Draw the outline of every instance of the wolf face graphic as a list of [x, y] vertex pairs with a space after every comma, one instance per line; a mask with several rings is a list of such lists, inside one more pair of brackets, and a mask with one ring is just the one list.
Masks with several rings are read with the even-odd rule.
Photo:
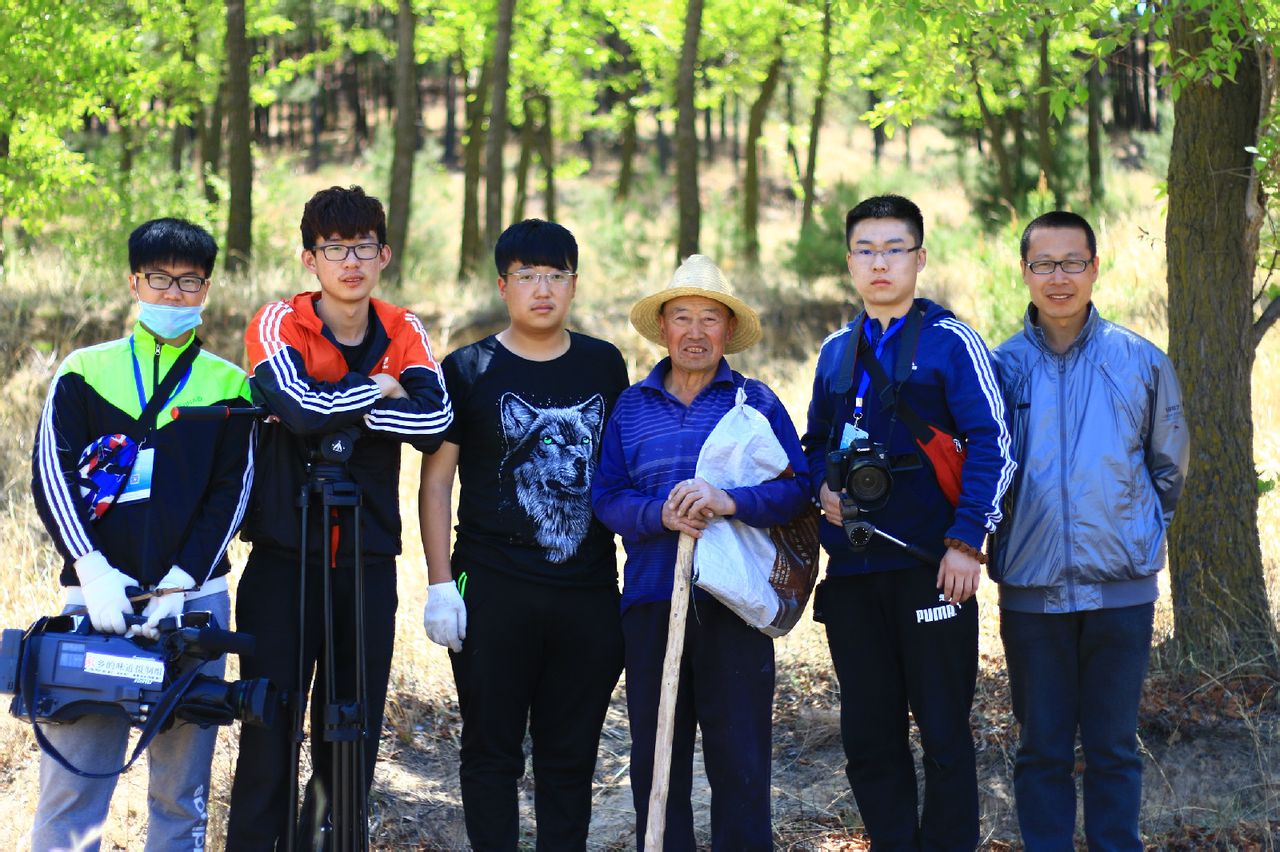
[[512, 477], [518, 503], [534, 523], [537, 541], [546, 549], [546, 558], [553, 563], [564, 563], [574, 554], [587, 532], [591, 521], [590, 496], [591, 475], [601, 434], [605, 407], [603, 397], [597, 394], [575, 407], [536, 408], [512, 393], [505, 393], [500, 400], [501, 421], [508, 450], [501, 463], [500, 478]]

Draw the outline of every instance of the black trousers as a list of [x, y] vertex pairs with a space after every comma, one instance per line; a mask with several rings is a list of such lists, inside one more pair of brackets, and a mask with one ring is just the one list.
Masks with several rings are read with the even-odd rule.
[[[975, 754], [969, 718], [977, 675], [978, 606], [975, 598], [958, 607], [945, 603], [936, 586], [936, 568], [922, 567], [824, 580], [818, 591], [817, 607], [823, 612], [832, 659], [841, 688], [841, 733], [847, 759], [847, 775], [874, 850], [973, 850], [979, 839], [979, 820]], [[925, 779], [924, 806], [919, 818], [916, 773], [908, 737], [908, 710], [915, 720], [921, 736]]]
[[[675, 713], [669, 786], [662, 848], [668, 852], [693, 852], [696, 848], [691, 799], [694, 738], [700, 728], [705, 768], [711, 788], [711, 847], [714, 852], [758, 852], [773, 849], [770, 805], [772, 708], [775, 683], [774, 643], [713, 598], [692, 602], [688, 618]], [[626, 656], [628, 714], [632, 738], [631, 785], [637, 821], [637, 848], [643, 848], [654, 767], [658, 709], [671, 603], [657, 602], [632, 605], [623, 616]]]
[[[298, 694], [298, 555], [252, 549], [236, 595], [236, 629], [257, 637], [256, 654], [241, 659], [241, 678], [266, 677], [283, 690]], [[292, 767], [289, 761], [293, 713], [290, 707], [268, 728], [243, 725], [231, 797], [227, 841], [227, 850], [269, 850], [284, 847]], [[367, 684], [365, 763], [362, 781], [365, 796], [373, 780], [393, 648], [397, 602], [395, 560], [383, 560], [365, 565], [365, 660]], [[332, 767], [332, 744], [323, 741], [323, 711], [326, 700], [322, 574], [317, 559], [308, 568], [305, 609], [306, 633], [304, 684], [311, 684], [311, 751], [313, 767], [312, 787], [320, 784], [327, 791]], [[355, 697], [354, 578], [351, 568], [332, 569], [335, 673], [339, 697]]]
[[619, 622], [619, 594], [615, 586], [588, 588], [556, 587], [490, 571], [471, 571], [464, 588], [468, 627], [462, 651], [451, 656], [463, 722], [460, 755], [460, 781], [468, 837], [475, 852], [517, 850], [519, 838], [518, 783], [526, 769], [523, 745], [526, 729], [530, 735], [535, 792], [536, 843], [539, 850], [585, 850], [590, 821], [592, 784], [601, 729], [622, 665], [622, 638]]

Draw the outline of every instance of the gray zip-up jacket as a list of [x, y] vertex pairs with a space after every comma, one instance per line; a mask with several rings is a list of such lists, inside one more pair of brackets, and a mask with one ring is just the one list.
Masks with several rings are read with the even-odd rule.
[[1177, 379], [1168, 357], [1153, 344], [1134, 333], [1102, 318], [1091, 304], [1085, 327], [1065, 354], [1052, 352], [1035, 320], [1035, 306], [1029, 307], [1022, 332], [1006, 341], [993, 353], [1011, 425], [1016, 477], [1005, 498], [1005, 520], [992, 540], [990, 574], [1000, 586], [1000, 606], [1022, 612], [1059, 613], [1136, 605], [1156, 600], [1157, 576], [1164, 563], [1166, 534], [1188, 468], [1189, 440]]

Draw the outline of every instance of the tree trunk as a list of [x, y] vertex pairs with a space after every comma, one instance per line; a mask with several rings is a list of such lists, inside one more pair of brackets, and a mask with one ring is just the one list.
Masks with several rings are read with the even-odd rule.
[[[1168, 269], [1170, 354], [1182, 383], [1183, 399], [1192, 445], [1190, 469], [1170, 535], [1170, 562], [1176, 639], [1180, 650], [1194, 665], [1220, 671], [1236, 666], [1275, 665], [1276, 637], [1267, 601], [1257, 522], [1258, 490], [1253, 451], [1251, 369], [1255, 356], [1253, 295], [1259, 234], [1266, 210], [1249, 148], [1257, 144], [1261, 104], [1270, 100], [1251, 39], [1238, 39], [1244, 45], [1234, 81], [1223, 78], [1217, 88], [1204, 79], [1186, 84], [1175, 103], [1175, 120], [1168, 172], [1168, 207], [1165, 243]], [[1205, 14], [1175, 16], [1170, 38], [1171, 56], [1199, 56], [1210, 47], [1212, 35]]]
[[1050, 29], [1047, 20], [1042, 27], [1039, 39], [1039, 90], [1037, 100], [1038, 160], [1040, 178], [1054, 194], [1055, 209], [1062, 209], [1063, 203], [1053, 162], [1053, 143], [1051, 123], [1050, 96], [1050, 87], [1052, 83], [1052, 70], [1049, 57]]
[[230, 194], [225, 252], [225, 268], [230, 273], [247, 270], [251, 254], [252, 232], [252, 190], [253, 164], [250, 144], [251, 122], [249, 74], [250, 53], [246, 33], [246, 0], [227, 0], [226, 33], [228, 145], [228, 178]]
[[[801, 233], [811, 226], [813, 219], [816, 165], [820, 131], [824, 116], [825, 99], [829, 82], [831, 58], [831, 31], [832, 17], [831, 12], [832, 0], [824, 0], [822, 36], [822, 55], [820, 61], [819, 72], [809, 130], [808, 148], [802, 186], [803, 199], [802, 210]], [[878, 153], [875, 163], [879, 163]]]
[[395, 70], [396, 111], [394, 129], [394, 143], [387, 215], [387, 238], [392, 250], [391, 262], [386, 269], [386, 279], [399, 283], [406, 259], [415, 156], [417, 147], [417, 128], [419, 117], [418, 82], [418, 68], [415, 55], [416, 18], [412, 0], [400, 0], [396, 24], [397, 46]]
[[507, 114], [507, 93], [515, 0], [498, 0], [498, 15], [495, 34], [493, 88], [489, 123], [485, 151], [485, 245], [487, 249], [495, 245], [503, 227], [503, 186], [504, 170], [503, 155], [508, 121]]
[[316, 93], [310, 100], [310, 113], [309, 117], [310, 135], [306, 167], [308, 172], [313, 173], [319, 169], [322, 159], [322, 138], [325, 122], [326, 81], [324, 75], [325, 68], [318, 66], [313, 72], [317, 87]]
[[708, 162], [712, 161], [715, 156], [715, 143], [713, 129], [713, 122], [712, 107], [707, 107], [702, 111], [703, 115], [703, 133], [704, 159]]
[[475, 274], [483, 260], [483, 247], [480, 240], [478, 190], [481, 176], [482, 128], [492, 72], [492, 65], [487, 62], [483, 65], [476, 89], [467, 95], [466, 107], [467, 134], [464, 144], [464, 184], [462, 229], [459, 262], [458, 280], [463, 281]]
[[[6, 200], [3, 194], [3, 187], [0, 185], [0, 280], [3, 280], [6, 256], [6, 247], [4, 233], [5, 205]], [[4, 164], [9, 155], [9, 141], [10, 133], [7, 125], [0, 129], [0, 164]], [[0, 167], [0, 174], [8, 170], [6, 168]]]
[[624, 121], [622, 129], [622, 142], [620, 156], [620, 164], [618, 181], [614, 197], [621, 202], [629, 198], [634, 176], [634, 163], [637, 146], [636, 110], [628, 96]]
[[742, 220], [744, 259], [748, 265], [755, 266], [759, 264], [760, 249], [758, 235], [759, 201], [759, 162], [758, 147], [769, 105], [778, 85], [783, 66], [783, 48], [780, 36], [776, 42], [776, 53], [770, 64], [758, 95], [749, 112], [748, 127], [745, 143], [745, 176], [743, 190]]
[[448, 57], [443, 64], [445, 117], [441, 143], [442, 150], [441, 161], [446, 169], [456, 168], [457, 163], [456, 145], [457, 141], [456, 96], [456, 76], [454, 72], [453, 59]]
[[1102, 169], [1102, 80], [1098, 62], [1093, 61], [1087, 73], [1088, 99], [1087, 112], [1087, 143], [1090, 205], [1095, 208], [1101, 205], [1104, 195], [1104, 187]]
[[528, 175], [533, 155], [535, 140], [535, 128], [529, 103], [524, 103], [524, 115], [520, 130], [520, 149], [515, 176], [516, 184], [511, 216], [511, 222], [516, 223], [524, 220], [528, 194]]
[[351, 142], [351, 156], [355, 158], [369, 137], [369, 129], [366, 111], [362, 95], [358, 71], [359, 55], [348, 58], [344, 63], [342, 74], [342, 85], [352, 117], [353, 126]]
[[991, 112], [987, 104], [978, 75], [978, 68], [976, 62], [971, 67], [971, 74], [980, 111], [984, 124], [988, 129], [992, 152], [997, 162], [999, 183], [1002, 201], [1013, 206], [1014, 192], [1009, 156], [1003, 140], [1004, 131], [1003, 122]]
[[695, 86], [695, 71], [700, 35], [703, 0], [687, 0], [682, 49], [677, 81], [677, 101], [678, 113], [676, 135], [678, 216], [677, 264], [690, 255], [698, 252], [700, 232], [700, 207], [698, 177], [698, 157], [696, 131]]
[[207, 120], [202, 122], [201, 143], [201, 177], [204, 196], [208, 203], [217, 204], [218, 198], [215, 183], [209, 178], [217, 173], [220, 165], [223, 130], [223, 108], [226, 98], [225, 83], [219, 85], [212, 105], [208, 110]]
[[665, 125], [661, 117], [659, 108], [654, 108], [656, 129], [655, 134], [655, 145], [658, 163], [658, 171], [660, 175], [665, 177], [668, 171], [671, 154], [671, 146], [670, 139], [666, 132]]
[[[880, 165], [884, 150], [887, 143], [887, 135], [883, 123], [875, 125], [871, 129], [873, 136], [873, 162], [876, 166]], [[880, 99], [877, 92], [871, 89], [868, 93], [868, 109], [873, 110], [878, 106]], [[981, 152], [981, 134], [979, 134], [979, 149]]]
[[537, 136], [539, 159], [543, 167], [544, 185], [544, 216], [549, 221], [555, 221], [557, 214], [557, 193], [555, 177], [555, 160], [552, 103], [550, 96], [545, 94], [536, 99], [541, 107], [541, 113]]

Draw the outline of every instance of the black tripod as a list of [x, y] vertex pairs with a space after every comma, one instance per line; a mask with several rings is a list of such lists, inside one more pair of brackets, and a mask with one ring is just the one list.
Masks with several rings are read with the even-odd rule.
[[[367, 800], [364, 789], [366, 735], [368, 726], [364, 615], [364, 569], [360, 537], [361, 490], [350, 477], [346, 467], [357, 436], [352, 429], [324, 437], [306, 465], [308, 477], [298, 497], [304, 544], [300, 557], [299, 583], [298, 692], [294, 703], [291, 757], [293, 772], [286, 850], [298, 850], [298, 772], [304, 723], [307, 629], [305, 609], [307, 597], [309, 510], [316, 500], [325, 520], [321, 540], [325, 686], [322, 732], [312, 731], [312, 737], [321, 736], [331, 749], [331, 768], [327, 788], [313, 779], [311, 795], [313, 828], [307, 845], [311, 848], [362, 852], [368, 848]], [[355, 677], [351, 692], [342, 693], [338, 682], [335, 661], [333, 573], [337, 566], [333, 535], [339, 510], [349, 510], [352, 519], [354, 608]], [[325, 821], [326, 801], [327, 792], [329, 820]]]
[[[364, 786], [368, 713], [365, 643], [364, 564], [360, 538], [361, 491], [345, 467], [353, 451], [359, 430], [352, 428], [326, 436], [311, 451], [306, 466], [307, 479], [298, 495], [302, 544], [299, 564], [297, 693], [293, 695], [290, 758], [292, 773], [285, 849], [292, 852], [304, 849], [364, 852], [368, 849], [367, 799]], [[322, 731], [312, 730], [313, 739], [319, 735], [331, 749], [331, 768], [327, 784], [312, 780], [307, 797], [309, 832], [300, 831], [298, 774], [304, 731], [307, 684], [307, 581], [309, 558], [309, 512], [315, 500], [325, 517], [321, 537], [321, 565], [324, 637], [321, 652], [325, 668], [325, 689]], [[354, 683], [345, 695], [339, 687], [335, 661], [333, 573], [337, 568], [334, 535], [340, 510], [350, 511], [354, 553], [352, 564], [355, 657]], [[262, 406], [239, 408], [206, 406], [173, 408], [174, 419], [222, 419], [233, 416], [266, 417], [270, 412]]]

